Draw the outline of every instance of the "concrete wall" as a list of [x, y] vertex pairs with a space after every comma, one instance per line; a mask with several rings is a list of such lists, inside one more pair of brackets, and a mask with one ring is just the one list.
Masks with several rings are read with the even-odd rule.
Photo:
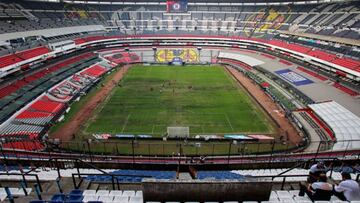
[[143, 190], [144, 202], [149, 201], [159, 201], [163, 202], [170, 201], [177, 201], [181, 202], [190, 201], [197, 201], [201, 202], [208, 201], [247, 201], [251, 200], [256, 201], [267, 201], [270, 195], [272, 185], [271, 181], [267, 182], [266, 181], [262, 182], [248, 181], [243, 182], [239, 181], [218, 181], [212, 180], [208, 181], [196, 180], [187, 181], [179, 180], [175, 181], [159, 180], [147, 179], [143, 181]]

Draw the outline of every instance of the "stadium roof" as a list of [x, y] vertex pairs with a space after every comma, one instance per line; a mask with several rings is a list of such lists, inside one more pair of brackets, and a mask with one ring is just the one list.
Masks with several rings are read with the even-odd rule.
[[[219, 0], [188, 0], [189, 5], [246, 5], [265, 5], [288, 4], [309, 4], [328, 3], [337, 2], [352, 1], [356, 0], [222, 0], [220, 3]], [[60, 2], [75, 3], [100, 4], [119, 4], [131, 5], [154, 4], [166, 4], [166, 0], [32, 0], [35, 1]]]
[[[335, 134], [337, 142], [332, 149], [344, 149], [359, 148], [360, 140], [360, 118], [333, 100], [329, 102], [325, 102], [316, 104], [309, 105], [310, 108], [332, 129]], [[349, 141], [351, 140], [357, 140], [357, 142], [341, 142], [344, 141]]]

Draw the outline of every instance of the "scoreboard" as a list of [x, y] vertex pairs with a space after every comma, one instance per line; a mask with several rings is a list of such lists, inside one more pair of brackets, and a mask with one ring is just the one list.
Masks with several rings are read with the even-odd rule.
[[187, 8], [188, 0], [167, 0], [167, 13], [185, 13], [187, 12]]

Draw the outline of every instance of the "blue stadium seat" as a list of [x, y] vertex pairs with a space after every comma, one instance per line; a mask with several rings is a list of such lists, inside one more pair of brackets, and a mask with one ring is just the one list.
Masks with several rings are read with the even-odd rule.
[[[129, 182], [138, 183], [142, 181], [142, 179], [148, 177], [158, 179], [174, 179], [176, 175], [177, 174], [173, 171], [156, 171], [136, 170], [116, 170], [118, 171], [114, 171], [110, 174], [123, 175], [121, 176], [117, 176], [116, 179], [120, 182]], [[91, 176], [87, 176], [86, 180], [90, 181], [101, 182], [111, 182], [111, 176], [101, 175], [89, 175]]]
[[197, 176], [198, 179], [201, 179], [212, 178], [220, 180], [223, 179], [232, 179], [243, 180], [244, 178], [243, 176], [235, 173], [233, 173], [229, 171], [198, 171]]
[[61, 203], [65, 201], [66, 199], [66, 198], [65, 194], [56, 194], [52, 196], [51, 201], [53, 203], [57, 203], [57, 202]]
[[83, 191], [78, 189], [76, 189], [72, 190], [69, 194], [70, 195], [82, 195], [83, 193]]
[[80, 201], [80, 203], [83, 199], [83, 196], [80, 194], [70, 194], [67, 199], [67, 201]]

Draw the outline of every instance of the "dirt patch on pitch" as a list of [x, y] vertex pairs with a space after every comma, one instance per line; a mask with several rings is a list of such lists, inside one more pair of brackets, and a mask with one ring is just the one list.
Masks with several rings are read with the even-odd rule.
[[73, 139], [75, 134], [78, 132], [82, 125], [86, 123], [86, 122], [90, 117], [94, 111], [107, 97], [111, 92], [113, 88], [114, 88], [127, 72], [131, 66], [124, 66], [116, 72], [112, 79], [102, 86], [100, 90], [91, 98], [84, 105], [65, 125], [55, 132], [51, 134], [50, 138], [58, 138], [64, 141], [69, 141]]
[[241, 73], [235, 69], [230, 67], [226, 67], [226, 70], [245, 88], [248, 92], [261, 106], [274, 121], [279, 129], [279, 134], [283, 139], [281, 140], [287, 140], [296, 145], [302, 141], [301, 137], [295, 128], [285, 116], [283, 110], [276, 104], [274, 102], [258, 85], [253, 83], [253, 81], [245, 76]]

